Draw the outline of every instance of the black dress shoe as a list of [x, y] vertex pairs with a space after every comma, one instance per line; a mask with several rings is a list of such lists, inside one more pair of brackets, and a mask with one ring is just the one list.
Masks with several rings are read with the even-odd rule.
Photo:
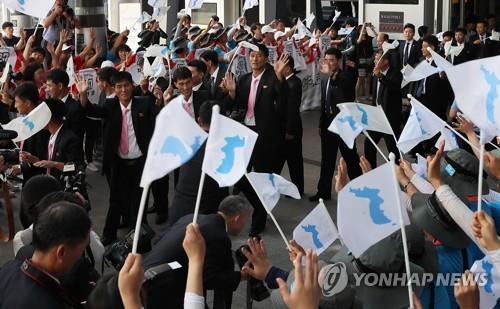
[[165, 223], [167, 220], [167, 216], [165, 215], [157, 215], [156, 217], [155, 224], [159, 225]]
[[331, 200], [331, 195], [322, 195], [318, 193], [314, 195], [310, 197], [309, 196], [309, 201], [314, 202], [318, 202], [320, 198], [321, 199], [326, 200]]
[[106, 247], [107, 246], [111, 244], [117, 240], [115, 236], [115, 238], [105, 237], [105, 236], [100, 239], [102, 244]]

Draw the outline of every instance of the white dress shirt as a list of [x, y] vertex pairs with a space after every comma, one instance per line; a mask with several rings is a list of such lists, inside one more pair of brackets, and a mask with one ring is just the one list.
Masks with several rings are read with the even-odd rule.
[[122, 114], [125, 110], [129, 110], [126, 114], [127, 119], [128, 137], [128, 152], [126, 155], [122, 155], [119, 150], [117, 152], [121, 159], [137, 159], [143, 155], [138, 145], [134, 128], [132, 118], [131, 112], [131, 108], [133, 103], [131, 99], [127, 107], [124, 107], [120, 102], [120, 106]]
[[[50, 136], [49, 141], [49, 145], [53, 145], [52, 146], [52, 150], [51, 157], [48, 158], [49, 162], [54, 157], [55, 143], [57, 139], [57, 137], [60, 131], [63, 126], [63, 124], [62, 124], [53, 135]], [[49, 147], [50, 150], [50, 146]]]

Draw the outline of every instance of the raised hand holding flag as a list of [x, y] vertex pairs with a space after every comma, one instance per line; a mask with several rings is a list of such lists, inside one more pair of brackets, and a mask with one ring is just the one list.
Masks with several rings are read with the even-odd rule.
[[40, 104], [28, 114], [24, 116], [16, 118], [12, 120], [8, 123], [3, 125], [3, 129], [8, 130], [16, 131], [18, 134], [17, 138], [13, 139], [14, 142], [24, 141], [40, 131], [45, 128], [49, 121], [52, 115], [50, 110], [44, 101]]

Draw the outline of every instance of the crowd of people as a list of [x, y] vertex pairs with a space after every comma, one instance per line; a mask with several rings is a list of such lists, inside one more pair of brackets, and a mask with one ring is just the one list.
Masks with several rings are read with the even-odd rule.
[[[219, 105], [221, 113], [259, 133], [247, 170], [280, 174], [286, 162], [292, 182], [304, 198], [303, 130], [301, 116], [303, 84], [297, 70], [301, 63], [315, 63], [321, 73], [318, 130], [321, 140], [321, 167], [316, 192], [309, 197], [310, 202], [332, 199], [332, 188], [338, 193], [348, 182], [378, 166], [376, 144], [382, 139], [397, 159], [396, 177], [407, 198], [406, 208], [412, 224], [405, 227], [413, 273], [464, 274], [454, 285], [443, 286], [431, 281], [414, 289], [415, 308], [480, 308], [479, 288], [469, 269], [485, 256], [498, 263], [500, 218], [496, 188], [500, 174], [500, 152], [489, 147], [484, 157], [483, 211], [476, 211], [479, 162], [479, 142], [474, 124], [459, 111], [447, 74], [438, 72], [402, 87], [404, 67], [415, 67], [423, 60], [436, 67], [429, 47], [454, 65], [500, 54], [500, 43], [493, 34], [497, 28], [494, 16], [484, 21], [470, 18], [466, 26], [432, 35], [426, 26], [405, 25], [399, 46], [388, 33], [377, 32], [371, 23], [356, 24], [355, 19], [347, 19], [342, 29], [337, 22], [322, 31], [309, 29], [300, 22], [288, 29], [283, 21], [248, 25], [244, 15], [233, 25], [224, 25], [213, 15], [206, 27], [191, 25], [190, 15], [180, 15], [171, 36], [154, 20], [144, 22], [137, 51], [126, 44], [130, 31], [107, 32], [107, 47], [96, 43], [96, 33], [92, 28], [82, 51], [75, 50], [74, 31], [81, 26], [65, 0], [57, 0], [49, 15], [41, 23], [41, 39], [21, 29], [19, 38], [13, 35], [14, 24], [4, 22], [0, 45], [12, 52], [13, 61], [1, 87], [0, 121], [3, 125], [19, 117], [25, 117], [44, 103], [51, 114], [44, 128], [21, 142], [1, 141], [3, 147], [13, 149], [15, 156], [0, 156], [0, 168], [10, 179], [22, 182], [19, 218], [24, 228], [13, 237], [14, 259], [0, 267], [0, 308], [206, 308], [206, 290], [214, 290], [213, 308], [231, 308], [233, 293], [242, 281], [248, 281], [253, 299], [271, 298], [274, 308], [408, 308], [407, 290], [389, 286], [384, 291], [356, 286], [352, 274], [401, 272], [405, 265], [401, 232], [393, 233], [355, 258], [344, 245], [331, 260], [323, 261], [310, 249], [305, 250], [293, 239], [289, 245], [293, 270], [278, 269], [268, 258], [263, 235], [268, 214], [246, 177], [231, 188], [222, 188], [208, 175], [204, 183], [197, 224], [192, 224], [206, 144], [183, 166], [151, 184], [152, 212], [156, 212], [156, 223], [169, 226], [156, 243], [151, 244], [152, 229], [143, 215], [138, 254], [130, 252], [133, 232], [119, 238], [118, 229], [134, 230], [142, 192], [140, 181], [158, 113], [174, 99], [182, 101], [182, 106], [204, 131], [210, 132], [213, 105]], [[364, 140], [364, 151], [347, 145], [341, 137], [328, 129], [339, 112], [338, 103], [357, 102], [382, 107], [397, 138], [401, 133], [410, 111], [406, 95], [411, 94], [441, 119], [453, 125], [473, 146], [460, 142], [457, 149], [444, 152], [444, 142], [435, 147], [438, 135], [421, 143], [402, 159], [393, 135], [370, 131], [372, 141]], [[94, 206], [87, 191], [85, 174], [101, 170], [109, 186], [109, 204], [103, 231], [93, 231], [90, 215]], [[334, 296], [324, 291], [331, 284], [327, 269], [338, 261], [348, 265], [349, 285]], [[159, 71], [148, 77], [145, 70], [152, 57], [138, 57], [164, 41]], [[457, 224], [453, 210], [462, 207], [475, 211], [471, 225], [474, 235], [466, 234]], [[248, 244], [235, 250], [240, 269], [236, 271], [231, 237], [241, 234], [249, 222], [250, 227]], [[416, 172], [408, 160], [418, 154], [428, 158], [426, 176]], [[234, 71], [234, 59], [242, 55], [248, 58], [249, 72]], [[96, 88], [79, 71], [92, 68], [97, 76]], [[133, 67], [136, 63], [143, 74], [137, 81]], [[169, 198], [168, 186], [173, 176], [174, 194]], [[120, 272], [105, 269], [106, 259]], [[99, 97], [89, 95], [98, 88]], [[293, 53], [286, 49], [291, 41]], [[499, 146], [495, 138], [491, 147]]]

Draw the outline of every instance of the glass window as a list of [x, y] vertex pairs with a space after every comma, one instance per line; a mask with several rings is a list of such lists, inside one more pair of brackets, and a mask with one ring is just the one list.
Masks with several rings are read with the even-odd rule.
[[193, 24], [200, 24], [207, 25], [211, 19], [212, 15], [217, 15], [217, 4], [215, 3], [204, 3], [201, 8], [202, 9], [193, 10], [191, 15]]
[[392, 1], [386, 0], [366, 0], [365, 3], [380, 4], [408, 4], [417, 5], [419, 4], [419, 0], [390, 0]]

